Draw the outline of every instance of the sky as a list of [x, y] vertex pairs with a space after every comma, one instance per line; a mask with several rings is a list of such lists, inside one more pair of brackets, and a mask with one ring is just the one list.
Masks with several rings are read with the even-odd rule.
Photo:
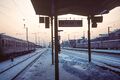
[[[34, 9], [30, 0], [0, 0], [0, 33], [6, 33], [4, 34], [9, 35], [17, 38], [24, 39], [25, 41], [26, 37], [26, 29], [24, 28], [26, 27], [28, 27], [29, 35], [29, 41], [35, 42], [35, 34], [37, 34], [37, 42], [38, 44], [38, 40], [41, 44], [48, 42], [47, 43], [51, 41], [50, 36], [50, 30], [52, 29], [45, 29], [45, 28], [44, 24], [40, 24], [39, 21], [39, 15], [36, 15]], [[91, 38], [94, 38], [99, 36], [99, 34], [106, 34], [108, 31], [108, 27], [112, 27], [110, 29], [110, 31], [112, 31], [116, 29], [120, 29], [120, 7], [117, 7], [109, 12], [109, 14], [107, 14], [103, 15], [104, 18], [102, 23], [99, 23], [97, 28], [91, 28]], [[59, 27], [60, 31], [62, 28], [63, 32], [60, 32], [61, 38], [61, 40], [67, 40], [69, 36], [69, 39], [80, 39], [84, 34], [86, 38], [87, 36], [87, 18], [85, 16], [81, 16], [69, 14], [65, 15], [59, 16], [59, 19], [78, 19], [83, 20], [83, 27], [77, 27], [61, 28]], [[24, 23], [25, 25], [25, 27], [24, 27]]]

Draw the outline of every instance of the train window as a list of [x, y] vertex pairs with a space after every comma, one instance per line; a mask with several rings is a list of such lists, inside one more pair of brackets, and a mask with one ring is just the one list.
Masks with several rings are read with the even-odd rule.
[[5, 39], [4, 41], [4, 45], [6, 48], [7, 45], [7, 41]]
[[118, 37], [120, 40], [120, 34], [119, 32]]
[[11, 43], [11, 41], [7, 40], [7, 47], [10, 47]]
[[5, 41], [5, 47], [9, 46], [8, 45], [8, 41], [6, 39]]
[[13, 48], [14, 44], [14, 43], [15, 42], [11, 41], [11, 45]]
[[17, 41], [17, 47], [19, 47], [19, 43]]
[[21, 47], [21, 43], [19, 41], [19, 47]]
[[18, 48], [18, 41], [16, 44]]
[[6, 45], [6, 47], [9, 47], [10, 46], [10, 42], [11, 41], [7, 40]]
[[23, 46], [24, 48], [24, 44], [23, 42]]
[[12, 43], [10, 42], [12, 41], [8, 41], [8, 47], [10, 47]]
[[12, 47], [12, 41], [9, 41], [9, 47]]
[[9, 47], [10, 45], [10, 41], [8, 40], [7, 39], [6, 47]]
[[21, 44], [19, 41], [19, 46], [20, 48]]
[[7, 45], [7, 40], [5, 40], [5, 47], [7, 47], [8, 43]]
[[13, 46], [13, 41], [9, 41], [10, 45], [8, 46], [13, 47], [12, 44]]
[[2, 40], [2, 45], [4, 48], [4, 40]]
[[16, 44], [14, 40], [13, 43], [14, 48]]
[[17, 42], [15, 43], [16, 45], [17, 48]]

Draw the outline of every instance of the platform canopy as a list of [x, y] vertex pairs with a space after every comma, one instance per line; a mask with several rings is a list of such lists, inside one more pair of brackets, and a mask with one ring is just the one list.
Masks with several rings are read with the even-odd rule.
[[[116, 7], [120, 6], [120, 0], [56, 0], [57, 2], [57, 13], [58, 15], [69, 14], [74, 14], [86, 16], [90, 15], [94, 15], [105, 14], [107, 13], [112, 9]], [[44, 15], [51, 16], [52, 14], [52, 8], [53, 6], [52, 1], [54, 0], [31, 0], [32, 3], [34, 8], [37, 15]]]

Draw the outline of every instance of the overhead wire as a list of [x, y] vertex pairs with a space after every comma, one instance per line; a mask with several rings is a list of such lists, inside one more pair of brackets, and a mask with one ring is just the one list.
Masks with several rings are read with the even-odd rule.
[[19, 13], [23, 16], [23, 19], [25, 19], [25, 16], [19, 5], [20, 4], [16, 4], [18, 3], [14, 0], [12, 0], [14, 4], [14, 5], [17, 9]]

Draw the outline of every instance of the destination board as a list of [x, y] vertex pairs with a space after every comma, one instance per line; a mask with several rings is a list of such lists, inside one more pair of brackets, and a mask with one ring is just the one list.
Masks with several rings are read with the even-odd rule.
[[82, 27], [82, 20], [59, 20], [59, 27]]

